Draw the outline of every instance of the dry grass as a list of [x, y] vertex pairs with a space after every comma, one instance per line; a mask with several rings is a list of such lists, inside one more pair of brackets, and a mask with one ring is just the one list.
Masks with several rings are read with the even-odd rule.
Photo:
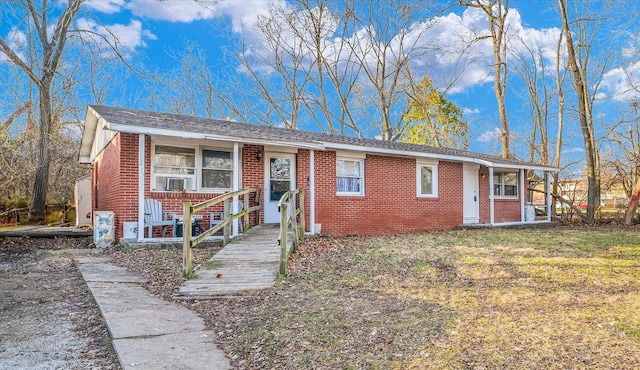
[[237, 366], [289, 368], [586, 368], [640, 368], [640, 234], [619, 229], [546, 229], [542, 230], [472, 230], [373, 238], [320, 239], [308, 241], [292, 265], [291, 275], [274, 289], [260, 293], [243, 304], [233, 304], [231, 314], [221, 316], [219, 325], [228, 328], [220, 335], [235, 355]]
[[478, 368], [640, 368], [640, 230], [616, 228], [554, 228], [523, 230], [465, 230], [372, 238], [308, 239], [290, 264], [290, 275], [271, 289], [252, 293], [241, 299], [198, 301], [185, 304], [202, 315], [237, 368], [405, 369]]

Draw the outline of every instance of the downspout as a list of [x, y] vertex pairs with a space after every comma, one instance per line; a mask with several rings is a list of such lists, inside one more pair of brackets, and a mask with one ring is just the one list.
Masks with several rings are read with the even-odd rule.
[[315, 152], [312, 148], [310, 151], [309, 164], [310, 173], [309, 180], [309, 197], [310, 201], [309, 210], [309, 229], [311, 234], [314, 235], [315, 233], [315, 156]]
[[493, 167], [489, 166], [489, 181], [490, 209], [490, 225], [493, 226], [495, 222], [494, 208], [495, 208], [494, 202], [495, 198], [494, 193], [494, 174]]
[[545, 171], [545, 194], [547, 213], [547, 222], [551, 222], [552, 219], [551, 214], [552, 207], [551, 196], [551, 178], [550, 173], [549, 171]]
[[[240, 184], [240, 165], [239, 144], [236, 142], [234, 142], [233, 151], [233, 184], [232, 189], [234, 192], [240, 190], [239, 186]], [[232, 236], [237, 238], [239, 231], [239, 219], [234, 219], [232, 225]], [[238, 196], [234, 196], [232, 203], [232, 214], [238, 214]]]
[[[521, 204], [521, 222], [525, 223], [525, 196], [527, 193], [525, 187], [525, 173], [524, 169], [520, 169], [520, 186], [521, 192], [518, 194], [520, 194]], [[528, 202], [532, 202], [531, 198]]]
[[138, 224], [137, 241], [142, 242], [144, 235], [144, 207], [145, 201], [144, 197], [145, 181], [145, 148], [146, 144], [145, 142], [146, 134], [139, 134], [139, 142], [138, 165]]

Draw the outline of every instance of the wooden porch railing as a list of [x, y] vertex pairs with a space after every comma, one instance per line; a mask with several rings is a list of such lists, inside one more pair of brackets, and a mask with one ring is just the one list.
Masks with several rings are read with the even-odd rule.
[[[278, 240], [281, 249], [279, 275], [283, 276], [286, 275], [286, 267], [290, 253], [297, 251], [299, 247], [300, 240], [304, 237], [305, 227], [304, 195], [305, 191], [302, 187], [285, 193], [281, 198], [278, 204], [281, 217], [280, 222], [280, 235]], [[287, 241], [289, 226], [291, 226], [292, 232], [292, 243], [291, 252], [287, 248]]]
[[[227, 245], [230, 239], [231, 227], [233, 220], [244, 217], [245, 231], [249, 226], [249, 212], [259, 212], [262, 208], [260, 193], [261, 188], [247, 188], [233, 192], [229, 192], [203, 202], [193, 205], [189, 202], [183, 203], [183, 275], [190, 276], [193, 272], [192, 249], [206, 238], [223, 228], [223, 245]], [[221, 222], [213, 227], [194, 237], [192, 235], [192, 230], [193, 214], [199, 211], [212, 206], [223, 201], [223, 218]], [[233, 215], [231, 211], [232, 199], [240, 196], [244, 196], [243, 201], [246, 207], [241, 211]], [[255, 193], [255, 199], [258, 205], [249, 208], [250, 194]], [[259, 213], [256, 219], [259, 220]]]

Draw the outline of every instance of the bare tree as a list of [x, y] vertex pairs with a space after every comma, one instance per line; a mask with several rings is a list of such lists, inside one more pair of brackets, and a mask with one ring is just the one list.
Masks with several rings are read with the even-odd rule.
[[[568, 16], [564, 0], [558, 0], [567, 51], [568, 64], [571, 71], [578, 103], [578, 116], [584, 142], [586, 159], [586, 170], [588, 189], [586, 222], [594, 223], [595, 213], [600, 203], [600, 159], [599, 150], [596, 140], [592, 110], [597, 89], [599, 84], [595, 83], [593, 88], [589, 87], [588, 71], [590, 66], [591, 48], [598, 34], [598, 27], [603, 20], [607, 13], [608, 7], [599, 10], [600, 16], [589, 14], [572, 23], [577, 30], [572, 30]], [[601, 77], [607, 65], [606, 60], [601, 64], [599, 76]], [[577, 36], [579, 48], [577, 53], [573, 39], [575, 31]], [[584, 4], [580, 4], [581, 11], [585, 11], [589, 8]], [[590, 22], [596, 22], [594, 27], [589, 27]]]
[[534, 45], [527, 45], [525, 41], [521, 39], [521, 53], [514, 53], [514, 61], [513, 65], [517, 73], [524, 83], [527, 93], [524, 100], [529, 107], [530, 111], [530, 118], [532, 123], [531, 132], [529, 139], [529, 159], [532, 163], [537, 160], [543, 164], [549, 164], [549, 126], [548, 122], [550, 101], [551, 97], [548, 88], [546, 78], [546, 63], [544, 55], [538, 46]]
[[176, 113], [194, 116], [238, 118], [238, 112], [230, 110], [237, 107], [233, 104], [229, 104], [231, 97], [224, 94], [216, 84], [217, 77], [208, 63], [204, 50], [195, 42], [187, 42], [182, 50], [169, 52], [170, 58], [177, 63], [177, 67], [146, 81], [146, 90], [150, 92], [147, 97], [148, 103], [152, 106]]
[[316, 60], [312, 64], [316, 71], [309, 70], [315, 76], [310, 81], [310, 93], [306, 94], [304, 102], [310, 116], [322, 130], [332, 133], [344, 134], [348, 128], [360, 137], [360, 130], [352, 112], [350, 101], [362, 66], [354, 62], [353, 54], [349, 52], [345, 37], [337, 37], [329, 42], [329, 38], [333, 35], [346, 35], [348, 31], [348, 23], [340, 20], [339, 13], [328, 8], [329, 0], [296, 0], [295, 16], [289, 18], [289, 26], [296, 37], [300, 39]]
[[509, 10], [509, 0], [472, 0], [474, 1], [461, 0], [459, 4], [480, 9], [487, 15], [489, 26], [490, 35], [478, 38], [476, 41], [486, 38], [490, 38], [493, 46], [494, 72], [494, 89], [498, 106], [499, 114], [501, 125], [501, 134], [500, 132], [502, 151], [502, 156], [506, 158], [511, 157], [510, 148], [510, 133], [505, 100], [507, 85], [507, 40], [507, 35], [506, 22]]
[[39, 48], [38, 64], [35, 65], [28, 61], [4, 39], [0, 35], [0, 51], [33, 82], [38, 91], [39, 133], [36, 171], [33, 187], [31, 207], [29, 213], [30, 217], [34, 219], [43, 219], [44, 215], [51, 159], [50, 145], [53, 116], [51, 89], [66, 45], [68, 31], [79, 11], [84, 0], [69, 0], [62, 13], [55, 24], [49, 24], [48, 3], [44, 0], [40, 7], [31, 0], [27, 0], [14, 3], [23, 8], [25, 21], [31, 23], [34, 33], [28, 37], [30, 43], [29, 48]]
[[631, 225], [635, 214], [640, 194], [640, 104], [636, 99], [629, 104], [630, 112], [628, 118], [624, 113], [620, 120], [608, 128], [607, 138], [612, 145], [611, 155], [607, 160], [603, 160], [605, 165], [612, 170], [615, 177], [616, 183], [621, 184], [627, 196], [628, 201], [624, 221], [625, 225]]
[[[373, 1], [363, 4], [354, 0], [346, 1], [343, 18], [350, 24], [349, 29], [355, 30], [354, 35], [346, 41], [355, 59], [362, 68], [361, 73], [363, 77], [359, 87], [359, 99], [360, 111], [366, 115], [362, 119], [370, 121], [376, 134], [383, 140], [398, 140], [408, 127], [402, 117], [407, 108], [405, 103], [405, 82], [413, 61], [424, 56], [428, 50], [421, 42], [421, 37], [430, 25], [424, 13], [429, 9], [427, 3], [419, 1], [410, 3], [401, 0], [381, 1]], [[426, 22], [415, 22], [422, 17]]]
[[[563, 87], [566, 77], [566, 69], [563, 65], [562, 51], [563, 37], [564, 30], [561, 30], [556, 47], [555, 79], [558, 102], [557, 112], [558, 116], [556, 144], [554, 159], [554, 166], [559, 168], [561, 164], [561, 159], [563, 139], [564, 121], [565, 95]], [[554, 172], [553, 177], [552, 191], [554, 195], [559, 193], [559, 172]], [[554, 214], [556, 214], [557, 204], [555, 196], [552, 202], [552, 210]]]

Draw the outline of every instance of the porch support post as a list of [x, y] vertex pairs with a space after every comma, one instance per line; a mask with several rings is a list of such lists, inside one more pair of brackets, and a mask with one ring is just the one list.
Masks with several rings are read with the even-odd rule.
[[489, 181], [490, 209], [490, 225], [494, 226], [495, 222], [495, 217], [494, 213], [495, 209], [494, 200], [495, 200], [494, 191], [494, 171], [492, 166], [489, 166]]
[[[521, 168], [520, 173], [520, 186], [521, 211], [521, 222], [525, 222], [525, 195], [529, 193], [525, 190], [527, 190], [525, 187], [525, 170]], [[529, 200], [530, 204], [532, 201], [530, 198]]]
[[551, 178], [549, 170], [544, 172], [545, 180], [545, 197], [546, 203], [547, 217], [547, 221], [551, 222], [552, 219], [551, 214], [552, 207], [551, 194]]
[[138, 224], [137, 241], [140, 242], [144, 239], [144, 205], [145, 201], [144, 197], [145, 181], [145, 138], [145, 134], [139, 134], [139, 142], [138, 165]]
[[[310, 201], [309, 210], [309, 228], [311, 235], [315, 234], [315, 156], [314, 158], [315, 151], [312, 149], [310, 149], [309, 164], [309, 169], [310, 173], [309, 178], [309, 197]], [[304, 225], [301, 226], [304, 227]]]
[[[236, 191], [240, 190], [240, 161], [239, 144], [236, 142], [234, 142], [233, 151], [233, 181], [232, 190]], [[232, 225], [232, 236], [237, 238], [239, 231], [239, 219], [234, 219]], [[234, 196], [231, 207], [232, 209], [232, 214], [238, 214], [238, 196]], [[247, 207], [249, 205], [244, 205]]]

